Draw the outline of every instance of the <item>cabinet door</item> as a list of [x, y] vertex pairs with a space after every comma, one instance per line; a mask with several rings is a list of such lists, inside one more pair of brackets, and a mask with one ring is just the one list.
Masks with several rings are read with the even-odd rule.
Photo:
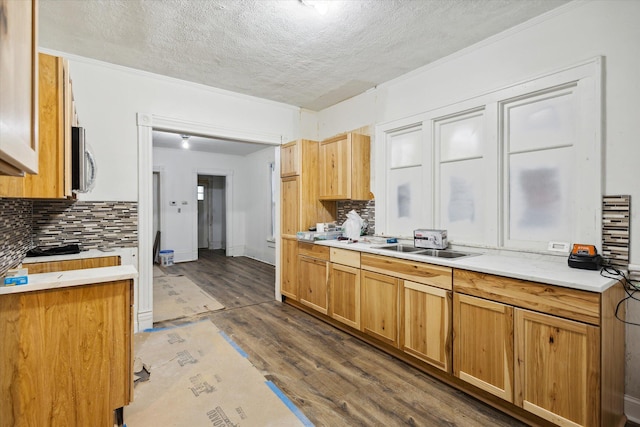
[[297, 275], [298, 253], [298, 244], [297, 240], [289, 238], [282, 238], [281, 253], [281, 293], [286, 296], [295, 300], [298, 300], [298, 284]]
[[33, 1], [2, 1], [0, 11], [2, 56], [0, 55], [0, 118], [0, 174], [19, 175], [23, 172], [38, 173], [38, 157], [36, 112], [37, 78], [37, 3]]
[[291, 177], [282, 179], [281, 188], [281, 234], [286, 236], [295, 237], [297, 232], [300, 231], [299, 216], [299, 189], [300, 181], [298, 176]]
[[327, 290], [328, 276], [328, 265], [327, 261], [303, 256], [298, 256], [298, 275], [299, 281], [298, 286], [300, 302], [324, 314], [327, 314], [328, 300]]
[[409, 281], [404, 281], [403, 293], [404, 297], [404, 337], [403, 350], [408, 353], [444, 371], [451, 372], [451, 318], [452, 292], [446, 290]]
[[513, 307], [506, 305], [454, 292], [454, 306], [453, 310], [454, 328], [454, 375], [471, 384], [513, 403], [513, 359], [514, 355], [513, 340]]
[[330, 307], [330, 314], [333, 318], [357, 329], [360, 329], [360, 269], [343, 265], [330, 263], [330, 296], [331, 300]]
[[562, 426], [593, 426], [600, 425], [600, 382], [599, 370], [600, 362], [599, 351], [600, 345], [599, 328], [594, 326], [516, 308], [515, 315], [516, 362], [515, 404], [540, 417]]
[[330, 200], [351, 199], [351, 179], [350, 166], [352, 162], [350, 144], [346, 135], [343, 137], [320, 142], [320, 178], [319, 199]]
[[281, 177], [285, 177], [292, 176], [300, 174], [299, 161], [299, 154], [300, 146], [298, 141], [294, 141], [281, 146]]
[[362, 330], [366, 333], [389, 344], [396, 346], [398, 345], [399, 306], [399, 279], [392, 277], [366, 271], [362, 271], [362, 297], [361, 306], [362, 312], [361, 316], [362, 326]]

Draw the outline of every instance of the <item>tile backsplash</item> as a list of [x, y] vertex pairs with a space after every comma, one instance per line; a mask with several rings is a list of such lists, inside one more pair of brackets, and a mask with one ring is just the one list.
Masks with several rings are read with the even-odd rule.
[[95, 202], [55, 200], [0, 199], [0, 276], [4, 275], [8, 269], [18, 265], [28, 250], [36, 246], [56, 246], [75, 243], [80, 244], [83, 249], [92, 249], [103, 246], [110, 247], [137, 247], [138, 241], [137, 227], [138, 219], [137, 202]]
[[354, 210], [364, 219], [368, 222], [368, 229], [367, 234], [371, 235], [375, 234], [375, 200], [368, 201], [337, 201], [336, 223], [341, 226], [347, 219], [346, 214], [352, 210]]
[[138, 242], [137, 227], [138, 219], [137, 202], [93, 202], [77, 201], [72, 203], [63, 201], [33, 201], [33, 246], [56, 246], [76, 243], [81, 245], [83, 249], [94, 249], [102, 246], [113, 247], [136, 247]]
[[0, 277], [4, 275], [8, 269], [16, 267], [24, 257], [25, 253], [31, 248], [32, 218], [32, 204], [30, 201], [18, 199], [0, 199]]

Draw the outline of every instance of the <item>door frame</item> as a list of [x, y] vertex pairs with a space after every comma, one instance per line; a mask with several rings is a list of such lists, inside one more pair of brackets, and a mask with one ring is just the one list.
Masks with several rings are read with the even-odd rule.
[[[152, 133], [154, 129], [173, 132], [264, 144], [268, 146], [278, 146], [282, 144], [282, 135], [219, 127], [203, 123], [189, 121], [184, 119], [165, 117], [139, 111], [136, 116], [138, 149], [138, 268], [139, 276], [138, 280], [136, 316], [134, 322], [136, 326], [136, 331], [153, 328], [153, 259], [152, 255], [153, 241], [153, 178]], [[231, 236], [227, 235], [227, 245], [229, 246]]]

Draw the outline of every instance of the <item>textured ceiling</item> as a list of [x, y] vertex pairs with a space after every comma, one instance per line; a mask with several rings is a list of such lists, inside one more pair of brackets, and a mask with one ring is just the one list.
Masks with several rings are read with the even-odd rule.
[[43, 47], [285, 103], [317, 111], [359, 94], [377, 85], [420, 67], [566, 3], [567, 0], [329, 0], [329, 10], [323, 17], [297, 0], [39, 0], [39, 45]]

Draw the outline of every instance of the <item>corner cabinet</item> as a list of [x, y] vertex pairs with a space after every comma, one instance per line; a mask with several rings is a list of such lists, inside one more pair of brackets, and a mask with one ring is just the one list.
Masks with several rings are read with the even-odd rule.
[[35, 0], [26, 1], [3, 1], [0, 14], [2, 54], [0, 58], [1, 71], [0, 76], [0, 175], [20, 176], [24, 173], [38, 173], [37, 114], [37, 16], [38, 6]]
[[71, 91], [71, 85], [67, 61], [62, 58], [40, 53], [38, 57], [38, 169], [37, 175], [27, 175], [23, 177], [0, 177], [0, 197], [47, 198], [72, 198], [71, 179], [71, 128], [75, 123], [75, 116]]
[[352, 132], [320, 142], [319, 157], [320, 177], [319, 196], [320, 200], [369, 200], [373, 198], [370, 189], [370, 137]]

